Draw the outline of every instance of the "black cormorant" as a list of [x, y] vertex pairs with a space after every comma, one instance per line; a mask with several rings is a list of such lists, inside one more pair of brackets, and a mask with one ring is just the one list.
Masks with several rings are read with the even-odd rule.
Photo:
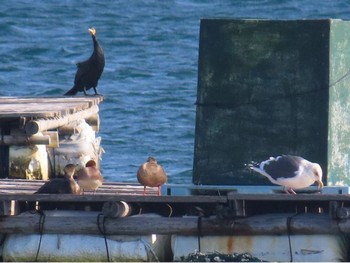
[[95, 28], [89, 28], [89, 32], [92, 37], [94, 47], [94, 51], [88, 60], [81, 62], [77, 63], [77, 71], [75, 76], [74, 85], [69, 91], [63, 95], [75, 95], [79, 91], [83, 91], [85, 95], [87, 95], [86, 90], [93, 88], [95, 92], [95, 95], [98, 95], [96, 88], [98, 84], [98, 80], [99, 80], [102, 74], [105, 64], [105, 60], [104, 53], [96, 38], [96, 32]]

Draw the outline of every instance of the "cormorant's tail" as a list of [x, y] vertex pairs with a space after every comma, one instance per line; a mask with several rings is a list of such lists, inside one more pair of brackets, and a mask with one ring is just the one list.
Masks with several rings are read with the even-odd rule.
[[65, 95], [69, 95], [67, 96], [72, 95], [78, 94], [77, 93], [78, 91], [74, 85], [69, 91], [64, 94]]

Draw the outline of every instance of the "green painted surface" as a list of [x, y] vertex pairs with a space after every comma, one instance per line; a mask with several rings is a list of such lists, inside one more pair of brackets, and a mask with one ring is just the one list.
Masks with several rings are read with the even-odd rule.
[[[267, 179], [249, 171], [244, 165], [252, 161], [260, 161], [276, 155], [285, 154], [297, 154], [320, 164], [324, 172], [324, 182], [327, 182], [327, 172], [335, 183], [341, 173], [346, 182], [350, 172], [348, 152], [350, 148], [350, 124], [343, 120], [350, 119], [348, 82], [346, 78], [331, 86], [350, 69], [349, 40], [350, 22], [336, 20], [308, 20], [286, 21], [254, 20], [202, 19], [200, 30], [199, 63], [193, 183], [198, 184], [218, 184], [253, 185], [270, 184]], [[340, 168], [336, 158], [346, 159]]]
[[329, 57], [330, 65], [330, 87], [329, 92], [330, 96], [329, 109], [329, 125], [328, 152], [328, 185], [350, 185], [350, 98], [350, 27], [350, 23], [339, 20], [331, 20], [330, 43], [330, 53]]

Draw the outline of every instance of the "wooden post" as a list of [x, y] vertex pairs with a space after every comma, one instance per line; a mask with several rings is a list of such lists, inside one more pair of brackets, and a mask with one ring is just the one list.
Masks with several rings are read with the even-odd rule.
[[4, 135], [2, 141], [0, 141], [0, 144], [5, 145], [26, 145], [30, 144], [43, 145], [49, 145], [51, 137], [48, 135], [35, 135], [27, 137], [28, 136], [20, 136]]

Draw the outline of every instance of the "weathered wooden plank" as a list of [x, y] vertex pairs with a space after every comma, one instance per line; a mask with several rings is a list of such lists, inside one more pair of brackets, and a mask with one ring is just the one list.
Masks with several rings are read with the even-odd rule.
[[65, 114], [69, 114], [77, 112], [81, 110], [87, 109], [98, 104], [103, 100], [103, 96], [96, 96], [90, 97], [87, 96], [83, 97], [79, 97], [73, 98], [69, 97], [54, 97], [30, 98], [26, 97], [22, 98], [18, 97], [0, 97], [0, 118], [27, 117], [55, 117], [60, 116]]
[[[350, 220], [345, 220], [340, 224], [336, 221], [331, 219], [325, 214], [303, 214], [299, 215], [291, 214], [269, 214], [246, 218], [227, 220], [218, 219], [213, 217], [209, 218], [201, 218], [199, 223], [198, 217], [151, 217], [143, 215], [119, 218], [106, 218], [104, 226], [107, 235], [133, 235], [156, 234], [207, 235], [277, 235], [300, 234], [329, 234], [350, 233]], [[46, 213], [43, 232], [47, 234], [101, 234], [96, 223], [97, 221], [97, 214], [80, 212], [82, 213], [74, 215], [50, 216], [50, 213]], [[28, 234], [39, 233], [40, 214], [27, 214], [18, 216], [0, 216], [0, 233], [13, 234]]]
[[48, 135], [35, 135], [28, 137], [29, 136], [23, 137], [25, 136], [20, 136], [4, 135], [1, 141], [0, 140], [0, 145], [19, 145], [34, 144], [38, 144], [49, 145], [51, 141], [51, 137]]
[[42, 117], [54, 117], [72, 113], [89, 108], [89, 103], [62, 103], [58, 104], [48, 103], [32, 103], [30, 104], [7, 104], [3, 106], [0, 106], [1, 113], [0, 114], [0, 118], [9, 117], [23, 116]]
[[350, 196], [342, 194], [344, 195], [338, 194], [340, 195], [332, 194], [298, 194], [294, 195], [286, 194], [246, 194], [228, 193], [227, 197], [229, 201], [230, 200], [263, 201], [349, 201], [350, 203]]
[[193, 196], [154, 196], [148, 195], [143, 197], [141, 193], [135, 193], [132, 195], [128, 194], [121, 195], [123, 194], [108, 194], [98, 193], [94, 194], [91, 192], [87, 192], [83, 195], [57, 194], [7, 194], [0, 193], [0, 200], [3, 201], [7, 200], [28, 201], [40, 201], [63, 202], [104, 202], [115, 201], [136, 202], [159, 203], [215, 203], [213, 204], [225, 203], [227, 202], [227, 198], [223, 196], [199, 196], [201, 195]]
[[97, 104], [103, 101], [103, 96], [78, 96], [70, 97], [62, 96], [60, 97], [0, 97], [0, 102], [1, 104], [14, 103], [20, 103], [18, 104], [25, 103], [31, 103], [36, 102], [40, 103], [50, 101], [54, 103], [65, 102], [87, 102], [96, 103], [91, 105], [93, 105]]
[[[14, 179], [0, 179], [0, 194], [33, 194], [41, 186], [47, 181], [43, 180], [36, 180]], [[143, 186], [137, 183], [128, 183], [108, 182], [104, 182], [104, 184], [97, 189], [96, 194], [107, 194], [114, 195], [112, 194], [126, 195], [128, 194], [133, 195], [137, 194], [138, 195], [143, 195]], [[157, 188], [148, 188], [148, 195], [157, 195]], [[92, 194], [93, 192], [86, 191], [86, 194]]]

